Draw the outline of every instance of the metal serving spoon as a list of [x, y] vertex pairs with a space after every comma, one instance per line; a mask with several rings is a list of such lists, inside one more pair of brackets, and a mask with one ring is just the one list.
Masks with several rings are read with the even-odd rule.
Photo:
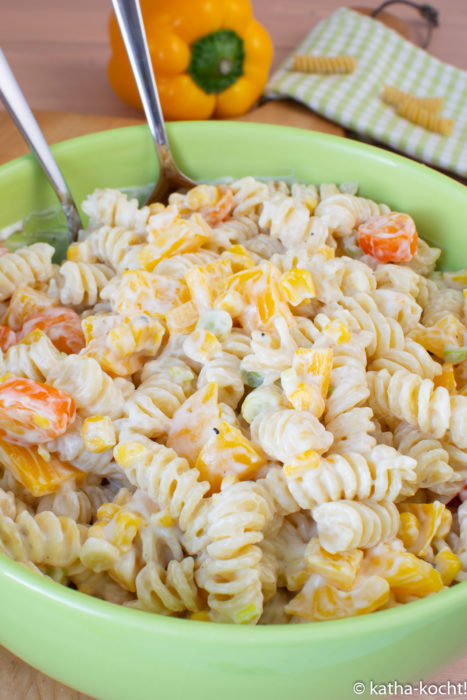
[[154, 75], [140, 7], [139, 0], [112, 0], [113, 6], [140, 96], [150, 131], [154, 140], [160, 167], [159, 176], [153, 191], [147, 199], [146, 205], [157, 201], [166, 202], [170, 193], [181, 188], [191, 188], [197, 184], [180, 171], [173, 158], [168, 139]]
[[59, 199], [66, 218], [69, 234], [70, 243], [74, 242], [82, 225], [77, 207], [71, 194], [64, 177], [28, 104], [3, 53], [0, 48], [0, 99], [9, 113], [23, 137], [36, 157]]

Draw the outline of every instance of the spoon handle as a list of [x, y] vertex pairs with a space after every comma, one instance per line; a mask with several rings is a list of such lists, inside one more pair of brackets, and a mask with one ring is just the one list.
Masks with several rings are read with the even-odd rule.
[[147, 42], [139, 0], [112, 0], [113, 6], [140, 96], [151, 133], [155, 143], [159, 158], [162, 167], [167, 156], [167, 150], [170, 154], [169, 145], [159, 98]]
[[58, 197], [66, 217], [70, 235], [70, 241], [75, 240], [78, 232], [82, 225], [77, 208], [61, 171], [29, 106], [1, 49], [0, 50], [0, 98], [31, 150], [35, 155]]

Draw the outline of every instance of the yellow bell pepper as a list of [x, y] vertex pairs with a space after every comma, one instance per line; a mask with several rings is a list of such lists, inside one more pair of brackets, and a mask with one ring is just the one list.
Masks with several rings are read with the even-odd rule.
[[[238, 117], [248, 111], [260, 95], [266, 82], [273, 52], [272, 42], [266, 30], [253, 17], [250, 0], [170, 0], [141, 0], [141, 8], [148, 38], [148, 43], [164, 115], [168, 120], [222, 118]], [[108, 68], [108, 76], [112, 87], [123, 100], [139, 108], [141, 104], [114, 14], [110, 22], [110, 39], [113, 52]]]

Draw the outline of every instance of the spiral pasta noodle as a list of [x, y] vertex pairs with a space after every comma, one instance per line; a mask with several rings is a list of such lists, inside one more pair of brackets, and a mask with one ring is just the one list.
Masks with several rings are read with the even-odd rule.
[[315, 56], [307, 54], [294, 54], [292, 70], [313, 73], [325, 73], [329, 74], [336, 73], [351, 73], [356, 69], [357, 63], [355, 58], [347, 55], [331, 56]]
[[66, 261], [61, 265], [57, 279], [53, 280], [49, 289], [49, 294], [57, 296], [61, 304], [67, 305], [78, 306], [84, 305], [93, 306], [100, 300], [100, 293], [107, 283], [113, 273], [111, 269], [105, 265], [98, 263], [91, 263]]
[[235, 217], [247, 216], [255, 221], [258, 219], [261, 206], [269, 197], [269, 191], [267, 185], [256, 180], [253, 177], [249, 176], [232, 182], [230, 186], [234, 194], [234, 206], [233, 213]]
[[105, 226], [95, 229], [83, 243], [79, 243], [78, 246], [85, 246], [89, 249], [96, 260], [110, 267], [117, 272], [121, 273], [126, 270], [140, 267], [138, 260], [138, 254], [142, 247], [144, 240], [141, 235], [134, 230], [120, 227]]
[[129, 430], [149, 437], [156, 437], [167, 432], [171, 419], [176, 411], [187, 398], [183, 386], [161, 372], [158, 372], [144, 380], [129, 399], [124, 403], [124, 417], [118, 421], [117, 427], [121, 431]]
[[368, 372], [368, 379], [372, 397], [370, 401], [375, 411], [381, 415], [392, 415], [413, 425], [439, 439], [449, 430], [454, 444], [462, 448], [467, 447], [467, 438], [465, 434], [466, 402], [467, 397], [459, 396], [450, 397], [448, 391], [442, 386], [435, 387], [431, 379], [423, 379], [416, 375], [399, 369], [391, 376], [387, 370], [383, 369], [378, 372]]
[[125, 194], [117, 190], [108, 188], [106, 189], [97, 189], [84, 200], [82, 207], [85, 214], [87, 214], [90, 220], [90, 229], [93, 230], [99, 226], [122, 227], [139, 231], [144, 230], [152, 210], [147, 206], [140, 208], [136, 199], [129, 200]]
[[[382, 234], [388, 221], [413, 235], [409, 217], [359, 194], [358, 184], [264, 182], [246, 176], [226, 186], [209, 184], [171, 195], [169, 203], [142, 207], [115, 190], [97, 190], [84, 204], [91, 221], [60, 267], [51, 263], [53, 249], [43, 243], [0, 257], [0, 288], [3, 292], [1, 337], [0, 430], [5, 466], [0, 466], [0, 549], [37, 574], [105, 600], [154, 614], [215, 622], [266, 624], [335, 619], [407, 603], [467, 578], [464, 496], [467, 482], [467, 403], [465, 346], [465, 270], [452, 273], [432, 272], [441, 251], [416, 238], [410, 246], [411, 260], [383, 263], [397, 256]], [[48, 403], [54, 393], [63, 392], [72, 410], [65, 426]], [[363, 251], [368, 218], [376, 226], [373, 256]]]
[[35, 564], [46, 564], [52, 566], [67, 567], [78, 559], [82, 542], [86, 534], [86, 527], [78, 524], [70, 518], [56, 515], [49, 511], [40, 512], [33, 516], [26, 509], [18, 514], [0, 515], [0, 547], [4, 553], [17, 561], [29, 561]]
[[416, 478], [415, 472], [416, 460], [402, 455], [392, 448], [384, 445], [376, 445], [367, 456], [357, 453], [347, 452], [343, 455], [331, 454], [320, 460], [318, 468], [311, 468], [298, 475], [287, 478], [288, 488], [301, 508], [311, 509], [322, 503], [356, 498], [360, 500], [370, 499], [376, 501], [394, 501], [401, 495], [408, 495], [413, 492], [412, 485]]
[[313, 516], [317, 523], [319, 539], [322, 547], [327, 551], [331, 553], [348, 550], [356, 547], [363, 548], [369, 548], [381, 541], [390, 540], [396, 536], [399, 526], [399, 513], [395, 505], [389, 501], [374, 502], [370, 501], [359, 501], [339, 500], [341, 501], [323, 503], [313, 509]]
[[405, 92], [392, 85], [384, 85], [381, 97], [386, 103], [392, 106], [397, 107], [401, 106], [406, 100], [414, 101], [414, 103], [422, 108], [435, 112], [441, 110], [443, 106], [443, 98], [437, 97], [425, 97], [415, 96]]
[[320, 217], [329, 228], [332, 233], [339, 237], [349, 235], [353, 229], [368, 219], [375, 216], [388, 213], [390, 210], [388, 206], [384, 204], [379, 204], [369, 199], [354, 195], [340, 193], [328, 197], [319, 203], [315, 211], [315, 215]]
[[40, 282], [47, 282], [53, 275], [52, 257], [55, 251], [53, 247], [45, 243], [36, 243], [30, 246], [16, 250], [14, 253], [8, 253], [0, 258], [0, 301], [9, 298], [20, 284], [26, 284]]
[[431, 110], [423, 107], [412, 99], [403, 101], [397, 108], [397, 112], [400, 116], [425, 129], [432, 131], [441, 135], [448, 135], [452, 133], [454, 123], [454, 119], [443, 118]]
[[69, 355], [64, 358], [48, 373], [47, 381], [58, 388], [72, 395], [82, 416], [107, 415], [114, 419], [122, 416], [124, 399], [119, 385], [103, 371], [97, 361], [90, 357], [74, 355]]
[[21, 343], [12, 346], [2, 355], [3, 371], [9, 372], [15, 376], [28, 378], [43, 382], [61, 359], [60, 353], [48, 337], [44, 334], [40, 333], [37, 339], [29, 344]]
[[[222, 622], [256, 622], [262, 614], [263, 600], [260, 568], [261, 550], [256, 544], [263, 539], [262, 530], [271, 515], [265, 499], [255, 488], [253, 484], [238, 483], [218, 494], [209, 510], [207, 535], [209, 544], [197, 575], [198, 584], [208, 592], [208, 602], [212, 619]], [[231, 517], [240, 513], [242, 517]]]
[[285, 408], [278, 408], [261, 412], [254, 419], [251, 425], [251, 433], [253, 442], [259, 445], [270, 458], [285, 462], [297, 455], [310, 450], [323, 452], [331, 446], [333, 438], [331, 433], [327, 432], [324, 427], [315, 416], [305, 411]]
[[180, 613], [187, 610], [193, 613], [201, 609], [201, 603], [194, 577], [194, 558], [186, 557], [180, 562], [173, 560], [169, 561], [167, 571], [156, 562], [152, 561], [148, 563], [141, 569], [136, 577], [136, 591], [138, 600], [141, 604], [143, 609], [160, 614], [169, 614]]
[[175, 451], [162, 445], [148, 441], [120, 442], [115, 449], [115, 460], [125, 471], [131, 483], [142, 489], [154, 500], [169, 511], [172, 517], [176, 518], [183, 533], [188, 552], [193, 555], [202, 550], [206, 540], [206, 503], [204, 497], [209, 488], [208, 483], [198, 481], [199, 474], [196, 469], [191, 469], [187, 461], [177, 456]]

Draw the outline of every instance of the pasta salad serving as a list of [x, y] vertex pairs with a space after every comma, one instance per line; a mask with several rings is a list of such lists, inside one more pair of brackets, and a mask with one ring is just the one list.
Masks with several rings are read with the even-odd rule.
[[451, 273], [434, 271], [440, 252], [419, 237], [412, 217], [359, 195], [357, 185], [264, 183], [249, 176], [226, 185], [203, 185], [170, 196], [169, 203], [141, 207], [118, 190], [97, 190], [82, 204], [90, 222], [61, 265], [52, 264], [53, 247], [41, 242], [12, 251], [0, 250], [1, 355], [0, 408], [0, 551], [39, 574], [98, 598], [144, 611], [212, 622], [262, 624], [321, 621], [359, 615], [400, 605], [428, 596], [467, 578], [467, 412], [466, 271]]

